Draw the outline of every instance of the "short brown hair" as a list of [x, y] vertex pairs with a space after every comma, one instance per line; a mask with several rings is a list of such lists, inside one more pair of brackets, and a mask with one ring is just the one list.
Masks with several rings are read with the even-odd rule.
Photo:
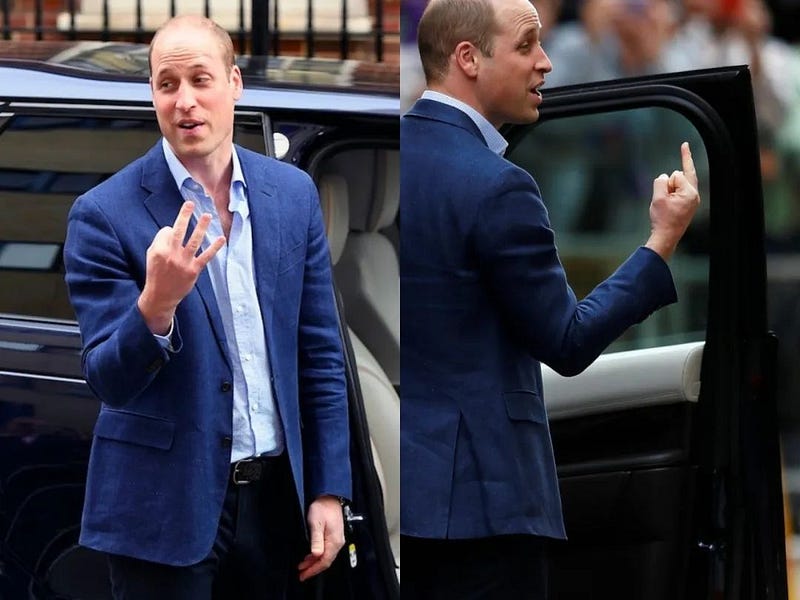
[[228, 75], [235, 64], [235, 54], [232, 40], [228, 32], [212, 20], [206, 17], [198, 15], [185, 15], [172, 17], [157, 29], [151, 40], [148, 55], [148, 66], [152, 74], [152, 55], [154, 46], [159, 34], [168, 29], [186, 22], [191, 22], [195, 25], [202, 28], [207, 28], [217, 39], [220, 45], [222, 52], [222, 56]]
[[486, 56], [492, 56], [494, 37], [497, 27], [492, 0], [431, 0], [424, 12], [418, 25], [418, 44], [420, 56], [426, 79], [428, 83], [440, 81], [447, 75], [450, 56], [460, 42], [467, 41], [473, 44]]

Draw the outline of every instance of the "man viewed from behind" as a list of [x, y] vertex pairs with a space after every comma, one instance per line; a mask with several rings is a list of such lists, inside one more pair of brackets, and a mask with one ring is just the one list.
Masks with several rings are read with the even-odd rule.
[[233, 145], [234, 107], [243, 90], [229, 35], [207, 18], [175, 17], [157, 31], [150, 48], [152, 100], [163, 138], [145, 155], [78, 199], [70, 213], [65, 251], [66, 279], [82, 333], [84, 375], [102, 405], [94, 431], [80, 543], [108, 554], [114, 597], [120, 599], [284, 598], [296, 581], [314, 576], [329, 566], [344, 542], [340, 497], [351, 495], [346, 389], [328, 253], [316, 190], [310, 178], [300, 170]]
[[540, 25], [536, 9], [526, 0], [431, 0], [419, 24], [418, 41], [428, 89], [401, 121], [401, 284], [403, 325], [401, 343], [401, 523], [403, 551], [403, 597], [411, 599], [537, 599], [546, 597], [546, 539], [565, 537], [557, 479], [542, 392], [541, 362], [568, 376], [584, 370], [621, 332], [677, 298], [667, 263], [699, 204], [696, 175], [687, 143], [681, 147], [683, 170], [655, 178], [650, 208], [651, 236], [615, 273], [579, 303], [567, 283], [539, 189], [530, 175], [502, 158], [506, 143], [497, 130], [504, 123], [534, 123], [542, 100], [539, 90], [552, 66], [540, 43]]

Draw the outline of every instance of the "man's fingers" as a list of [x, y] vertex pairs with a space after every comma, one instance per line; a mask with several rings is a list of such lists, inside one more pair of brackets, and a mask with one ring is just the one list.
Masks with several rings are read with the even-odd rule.
[[327, 551], [318, 556], [312, 553], [308, 554], [298, 566], [300, 581], [304, 581], [316, 575], [329, 568], [336, 557], [336, 553], [332, 552], [330, 545]]
[[688, 199], [692, 199], [699, 203], [700, 199], [695, 186], [687, 176], [682, 171], [675, 171], [670, 178], [669, 183], [669, 193], [676, 193]]
[[148, 250], [163, 246], [169, 247], [172, 239], [173, 228], [168, 226], [162, 228], [158, 231], [154, 237]]
[[177, 244], [182, 245], [194, 208], [194, 203], [190, 201], [183, 202], [183, 204], [173, 225], [173, 239]]
[[663, 173], [654, 180], [653, 185], [653, 198], [665, 196], [669, 193], [668, 184], [669, 186], [669, 177]]
[[200, 264], [201, 267], [205, 267], [217, 253], [226, 243], [226, 238], [223, 236], [219, 236], [210, 246], [199, 255], [196, 259]]
[[304, 581], [320, 573], [328, 568], [328, 564], [324, 563], [322, 559], [308, 555], [299, 566], [299, 580]]
[[200, 218], [189, 239], [186, 244], [186, 248], [193, 255], [197, 253], [197, 251], [200, 247], [212, 218], [209, 213], [203, 213]]
[[696, 188], [698, 183], [695, 166], [693, 160], [691, 151], [688, 142], [683, 142], [681, 146], [682, 168], [684, 174], [692, 186]]
[[302, 571], [307, 569], [311, 566], [319, 562], [319, 557], [316, 557], [311, 554], [307, 554], [298, 566], [298, 570]]
[[668, 186], [668, 190], [670, 194], [676, 192], [683, 182], [686, 180], [685, 177], [681, 171], [676, 170], [669, 176]]

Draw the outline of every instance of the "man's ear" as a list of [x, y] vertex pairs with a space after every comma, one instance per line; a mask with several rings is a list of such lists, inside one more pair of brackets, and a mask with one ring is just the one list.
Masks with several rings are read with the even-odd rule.
[[238, 66], [234, 65], [231, 68], [230, 80], [233, 88], [234, 94], [234, 100], [237, 101], [239, 100], [242, 94], [243, 90], [243, 81], [241, 72]]
[[467, 41], [458, 43], [454, 51], [454, 55], [455, 63], [458, 67], [467, 77], [472, 78], [476, 77], [477, 75], [481, 54], [477, 48], [471, 43]]

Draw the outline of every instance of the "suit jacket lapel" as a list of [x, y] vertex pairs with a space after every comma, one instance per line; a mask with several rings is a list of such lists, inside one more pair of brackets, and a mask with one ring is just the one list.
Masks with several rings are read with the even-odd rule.
[[[160, 228], [172, 226], [183, 203], [183, 199], [170, 172], [159, 141], [145, 156], [145, 163], [143, 168], [142, 187], [150, 193], [144, 200], [144, 205]], [[199, 276], [195, 286], [204, 304], [216, 338], [226, 362], [230, 365], [225, 332], [208, 270], [204, 269]], [[196, 222], [193, 216], [187, 235], [189, 235]]]
[[237, 147], [237, 151], [248, 190], [248, 200], [251, 218], [253, 243], [253, 255], [256, 283], [256, 288], [266, 333], [271, 330], [277, 273], [280, 251], [280, 214], [277, 201], [277, 191], [275, 185], [268, 180], [269, 170], [260, 159], [257, 163], [245, 150]]

